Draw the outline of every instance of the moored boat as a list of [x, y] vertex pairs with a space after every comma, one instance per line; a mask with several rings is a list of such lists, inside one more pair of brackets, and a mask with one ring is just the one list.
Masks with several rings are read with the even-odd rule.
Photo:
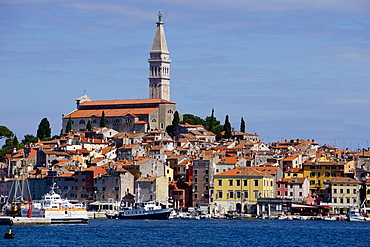
[[29, 203], [28, 207], [23, 207], [21, 210], [22, 217], [29, 217], [50, 218], [51, 223], [53, 224], [88, 223], [88, 216], [86, 208], [84, 207], [82, 203], [73, 203], [69, 200], [60, 198], [62, 197], [54, 191], [55, 187], [53, 186], [50, 191], [43, 196], [40, 202]]
[[123, 207], [115, 213], [113, 213], [107, 214], [107, 218], [128, 219], [169, 219], [172, 209], [170, 208], [166, 208], [162, 209], [160, 205], [158, 203], [152, 202], [147, 202], [145, 203], [137, 203], [132, 207]]

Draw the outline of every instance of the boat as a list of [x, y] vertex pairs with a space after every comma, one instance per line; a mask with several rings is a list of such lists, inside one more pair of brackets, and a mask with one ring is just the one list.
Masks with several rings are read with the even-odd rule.
[[349, 221], [370, 221], [370, 219], [365, 217], [366, 216], [364, 216], [357, 212], [351, 212], [346, 215], [346, 220]]
[[107, 218], [114, 219], [169, 219], [170, 215], [172, 211], [172, 208], [168, 208], [162, 209], [162, 207], [158, 204], [160, 203], [152, 202], [145, 202], [141, 203], [137, 203], [132, 207], [122, 207], [121, 209], [114, 213], [108, 213], [106, 214]]
[[26, 217], [31, 218], [31, 217], [46, 218], [50, 218], [51, 224], [58, 224], [81, 223], [88, 223], [88, 219], [89, 220], [86, 208], [84, 207], [82, 203], [72, 203], [72, 201], [66, 199], [62, 199], [60, 195], [55, 192], [56, 187], [53, 186], [49, 192], [42, 196], [42, 198], [39, 202], [35, 202], [29, 201], [28, 206], [26, 207], [22, 207], [21, 212], [22, 217]]

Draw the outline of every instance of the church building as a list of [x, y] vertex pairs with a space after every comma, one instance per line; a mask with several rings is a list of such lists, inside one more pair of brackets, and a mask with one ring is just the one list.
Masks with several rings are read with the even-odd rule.
[[99, 128], [100, 122], [103, 113], [106, 121], [106, 127], [115, 129], [120, 132], [145, 132], [151, 130], [164, 130], [167, 126], [172, 124], [173, 116], [176, 110], [176, 104], [170, 101], [170, 59], [163, 24], [163, 15], [159, 13], [158, 20], [151, 52], [150, 53], [149, 64], [149, 99], [108, 100], [99, 101], [93, 100], [85, 94], [76, 100], [77, 104], [77, 109], [69, 114], [63, 115], [62, 122], [62, 130], [66, 133], [66, 127], [70, 118], [72, 122], [72, 129], [76, 130], [85, 129], [89, 120], [94, 128]]

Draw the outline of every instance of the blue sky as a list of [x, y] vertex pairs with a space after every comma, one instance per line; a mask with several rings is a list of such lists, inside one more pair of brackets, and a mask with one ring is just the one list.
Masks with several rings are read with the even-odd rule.
[[149, 1], [90, 1], [2, 0], [0, 4], [0, 72], [1, 78], [0, 125], [5, 125], [15, 132], [20, 140], [26, 134], [36, 134], [37, 127], [43, 117], [47, 117], [51, 124], [53, 134], [59, 134], [61, 127], [61, 116], [76, 109], [75, 100], [85, 92], [95, 100], [148, 98], [148, 59], [154, 35], [158, 11], [163, 12], [165, 17], [165, 29], [171, 60], [171, 100], [175, 102], [180, 113], [189, 113], [204, 117], [209, 116], [213, 107], [216, 117], [223, 123], [227, 113], [230, 117], [231, 123], [238, 131], [241, 117], [246, 121], [247, 132], [257, 132], [265, 142], [296, 138], [314, 139], [321, 144], [354, 149], [366, 147], [370, 138], [370, 79], [370, 2], [365, 0], [327, 0], [297, 1], [289, 0], [259, 1], [245, 0], [223, 1], [171, 1], [167, 0]]

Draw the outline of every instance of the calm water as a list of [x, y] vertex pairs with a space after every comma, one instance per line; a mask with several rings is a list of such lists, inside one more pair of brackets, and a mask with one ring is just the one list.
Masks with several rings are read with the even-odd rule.
[[370, 246], [370, 223], [364, 222], [297, 221], [239, 220], [199, 220], [195, 221], [179, 220], [156, 221], [152, 220], [90, 220], [89, 225], [17, 226], [13, 226], [16, 239], [10, 240], [2, 239], [9, 226], [0, 226], [1, 239], [0, 246], [177, 246], [296, 246]]

